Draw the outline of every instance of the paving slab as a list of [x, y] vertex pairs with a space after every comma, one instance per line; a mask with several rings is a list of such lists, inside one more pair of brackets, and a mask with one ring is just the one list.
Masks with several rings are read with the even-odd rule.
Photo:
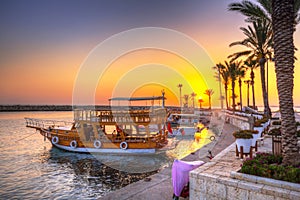
[[[141, 180], [137, 182], [120, 189], [112, 192], [105, 196], [100, 198], [101, 199], [109, 200], [112, 199], [119, 199], [126, 200], [124, 199], [145, 200], [159, 200], [172, 199], [173, 193], [172, 181], [171, 174], [171, 165], [154, 175], [150, 176], [150, 181]], [[224, 124], [222, 129], [222, 133], [218, 136], [217, 136], [216, 140], [203, 147], [194, 153], [189, 155], [181, 160], [189, 161], [202, 160], [209, 163], [209, 159], [206, 157], [208, 150], [211, 150], [213, 155], [216, 155], [229, 146], [234, 142], [234, 138], [231, 134], [235, 131], [239, 129], [231, 124]], [[184, 199], [183, 197], [179, 199]]]

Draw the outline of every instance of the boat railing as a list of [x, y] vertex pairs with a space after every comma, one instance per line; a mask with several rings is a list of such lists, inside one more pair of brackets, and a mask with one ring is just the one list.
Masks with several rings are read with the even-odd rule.
[[56, 127], [67, 127], [72, 126], [73, 123], [71, 122], [64, 121], [52, 120], [48, 120], [32, 118], [25, 118], [26, 124], [26, 126], [34, 128], [46, 128], [44, 129], [51, 127], [55, 128]]
[[128, 122], [140, 123], [161, 122], [165, 121], [166, 115], [166, 113], [164, 109], [155, 109], [150, 111], [148, 110], [132, 110], [128, 111], [124, 110], [107, 110], [103, 111], [87, 110], [74, 110], [74, 120], [77, 121], [101, 122], [106, 123], [104, 122], [111, 123], [130, 123]]

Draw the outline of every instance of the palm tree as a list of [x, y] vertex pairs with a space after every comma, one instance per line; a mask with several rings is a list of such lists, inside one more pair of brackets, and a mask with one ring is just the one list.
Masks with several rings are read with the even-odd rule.
[[239, 69], [238, 67], [237, 74], [239, 86], [240, 103], [240, 109], [241, 111], [243, 106], [242, 101], [242, 81], [241, 79], [245, 77], [246, 69], [244, 66], [241, 66]]
[[205, 94], [209, 97], [209, 109], [211, 109], [211, 97], [214, 93], [215, 92], [211, 89], [206, 89], [204, 93]]
[[259, 66], [256, 60], [248, 60], [244, 62], [244, 65], [251, 70], [250, 75], [251, 82], [250, 83], [252, 87], [252, 95], [253, 109], [257, 108], [256, 107], [255, 102], [255, 97], [254, 82], [255, 84], [254, 79], [255, 79], [254, 68], [255, 70], [258, 66], [259, 68]]
[[[258, 4], [256, 4], [248, 0], [244, 0], [241, 2], [236, 2], [229, 4], [228, 9], [228, 10], [232, 11], [236, 11], [239, 12], [247, 17], [246, 22], [251, 22], [259, 20], [265, 20], [271, 23], [272, 21], [272, 10], [273, 12], [272, 4], [272, 0], [257, 0]], [[299, 12], [300, 8], [300, 0], [294, 0], [294, 19], [293, 26], [294, 24], [294, 29], [295, 31], [295, 26], [300, 23], [300, 16], [298, 12]]]
[[221, 64], [218, 64], [212, 68], [217, 71], [215, 74], [215, 76], [214, 76], [219, 83], [220, 98], [221, 108], [223, 111], [223, 104], [224, 96], [223, 98], [221, 83], [222, 85], [221, 80], [221, 71], [223, 67], [223, 65]]
[[193, 92], [189, 95], [191, 96], [193, 109], [195, 108], [195, 97], [198, 95], [194, 92]]
[[189, 96], [188, 94], [185, 94], [183, 98], [184, 98], [184, 107], [187, 108], [188, 108], [188, 104]]
[[268, 95], [266, 90], [265, 73], [265, 64], [268, 57], [271, 58], [272, 54], [272, 32], [271, 25], [265, 21], [258, 20], [256, 23], [256, 21], [252, 22], [252, 28], [249, 24], [247, 28], [242, 27], [240, 28], [246, 36], [244, 40], [231, 43], [230, 47], [237, 45], [241, 45], [246, 47], [249, 49], [240, 52], [234, 53], [228, 57], [234, 60], [242, 56], [246, 56], [250, 61], [254, 59], [259, 63], [261, 76], [261, 81], [263, 98], [264, 106], [264, 113], [269, 119], [271, 115], [271, 111], [269, 105], [268, 99]]
[[231, 81], [232, 91], [232, 107], [234, 111], [235, 109], [235, 100], [236, 96], [235, 91], [235, 81], [236, 81], [238, 77], [240, 72], [239, 71], [243, 68], [242, 63], [242, 61], [234, 61], [236, 62], [232, 62], [228, 64], [226, 61], [226, 65], [228, 65], [229, 76]]
[[249, 107], [249, 85], [251, 84], [251, 80], [245, 80], [244, 83], [247, 84], [247, 107]]
[[[272, 22], [272, 15], [274, 8], [272, 8], [272, 0], [257, 0], [258, 4], [254, 3], [249, 0], [244, 0], [242, 1], [229, 4], [228, 8], [229, 9], [227, 10], [240, 12], [242, 14], [247, 17], [245, 21], [247, 22], [251, 22], [266, 21], [266, 23], [271, 24]], [[293, 27], [293, 31], [297, 30], [296, 29], [296, 25], [300, 23], [300, 16], [299, 12], [300, 8], [300, 0], [295, 0], [292, 2], [293, 6], [293, 17], [292, 21]], [[266, 99], [265, 96], [267, 97], [267, 93], [263, 88], [263, 95], [265, 110], [265, 114], [268, 109], [269, 109], [265, 104]], [[260, 64], [261, 64], [265, 63], [265, 58], [261, 60], [258, 60]], [[271, 34], [272, 36], [273, 32], [271, 29]], [[263, 75], [262, 73], [261, 76]]]
[[230, 78], [228, 68], [229, 68], [229, 64], [225, 61], [225, 65], [220, 63], [215, 66], [217, 67], [213, 68], [218, 70], [218, 74], [220, 71], [220, 75], [223, 81], [225, 93], [225, 95], [226, 109], [229, 109], [228, 98], [228, 87]]
[[281, 122], [282, 139], [282, 143], [283, 165], [297, 165], [300, 161], [300, 155], [298, 151], [294, 111], [293, 104], [293, 91], [294, 83], [293, 79], [294, 69], [294, 54], [293, 31], [294, 28], [293, 23], [294, 12], [293, 7], [294, 0], [288, 0], [284, 1], [280, 0], [273, 0], [272, 10], [275, 10], [272, 14], [272, 23], [274, 34], [274, 43], [275, 65], [276, 79], [279, 99], [279, 103], [282, 123]]
[[201, 96], [200, 96], [198, 100], [199, 104], [199, 108], [201, 111], [202, 107], [202, 104], [204, 101]]

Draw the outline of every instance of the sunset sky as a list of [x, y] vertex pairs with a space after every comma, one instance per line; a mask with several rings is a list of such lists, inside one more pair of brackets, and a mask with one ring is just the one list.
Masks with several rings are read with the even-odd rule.
[[[219, 106], [219, 89], [211, 68], [217, 63], [227, 61], [227, 56], [239, 50], [238, 47], [228, 47], [231, 42], [243, 40], [244, 36], [238, 27], [247, 26], [241, 14], [227, 11], [228, 4], [239, 0], [190, 0], [186, 1], [170, 0], [97, 0], [53, 0], [49, 1], [31, 0], [22, 1], [14, 0], [1, 0], [0, 5], [0, 104], [72, 104], [72, 102], [89, 103], [84, 97], [91, 91], [96, 104], [108, 104], [108, 98], [115, 96], [153, 96], [161, 95], [161, 90], [165, 89], [167, 100], [167, 105], [178, 105], [179, 99], [178, 83], [183, 84], [182, 94], [197, 93], [196, 100], [201, 96], [204, 101], [203, 105], [207, 107], [208, 97], [202, 93], [209, 88], [214, 89], [213, 106]], [[269, 63], [269, 96], [271, 105], [278, 105], [274, 67], [274, 63]], [[161, 37], [166, 31], [172, 35], [158, 38], [153, 31], [138, 35], [131, 40], [119, 40], [126, 36], [131, 37], [135, 30], [149, 30], [142, 27], [159, 27], [162, 32]], [[294, 104], [300, 107], [300, 62], [295, 61], [295, 77]], [[256, 70], [256, 97], [258, 105], [262, 105], [259, 70]], [[84, 71], [90, 62], [97, 68], [104, 59], [109, 57], [114, 58], [109, 60], [109, 64], [99, 66], [100, 71]], [[294, 34], [294, 44], [300, 49], [300, 26]], [[243, 102], [246, 103], [246, 86], [243, 85]], [[140, 46], [135, 50], [135, 45], [146, 43], [151, 46]], [[113, 39], [119, 43], [102, 48], [106, 45], [110, 45]], [[295, 56], [300, 60], [300, 53], [298, 49]], [[172, 39], [178, 37], [182, 36], [182, 40]], [[82, 101], [78, 100], [78, 96], [82, 97]], [[199, 46], [193, 46], [195, 42]]]

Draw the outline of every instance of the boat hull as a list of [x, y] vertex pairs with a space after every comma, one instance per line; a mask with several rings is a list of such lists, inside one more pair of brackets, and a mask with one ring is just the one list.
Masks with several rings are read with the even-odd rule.
[[[81, 142], [77, 137], [76, 142], [76, 146], [75, 146], [71, 144], [73, 140], [69, 138], [66, 141], [66, 135], [57, 135], [56, 133], [50, 132], [46, 130], [42, 130], [41, 129], [40, 134], [49, 140], [54, 147], [67, 151], [81, 153], [99, 153], [122, 154], [153, 154], [156, 152], [156, 148], [155, 148], [157, 144], [156, 142], [132, 142], [128, 141], [110, 142], [112, 141], [106, 142], [101, 142], [101, 147], [96, 148], [93, 142]], [[124, 142], [126, 143], [126, 148], [121, 148], [121, 143], [125, 143]], [[57, 137], [57, 140], [54, 138]]]
[[153, 154], [155, 153], [155, 149], [106, 149], [100, 148], [102, 149], [93, 148], [79, 147], [75, 148], [58, 144], [54, 144], [52, 145], [60, 149], [72, 152], [83, 153], [104, 153], [121, 154]]
[[56, 147], [67, 151], [85, 153], [115, 153], [119, 154], [142, 153], [155, 153], [155, 149], [160, 149], [168, 143], [167, 137], [168, 133], [164, 130], [165, 116], [165, 109], [140, 110], [98, 110], [74, 110], [74, 122], [69, 123], [63, 121], [45, 120], [30, 118], [25, 118], [27, 127], [34, 128], [39, 131], [42, 136], [47, 139]]
[[193, 127], [181, 127], [177, 129], [172, 129], [172, 135], [176, 136], [183, 135], [192, 136], [196, 133], [197, 129]]

